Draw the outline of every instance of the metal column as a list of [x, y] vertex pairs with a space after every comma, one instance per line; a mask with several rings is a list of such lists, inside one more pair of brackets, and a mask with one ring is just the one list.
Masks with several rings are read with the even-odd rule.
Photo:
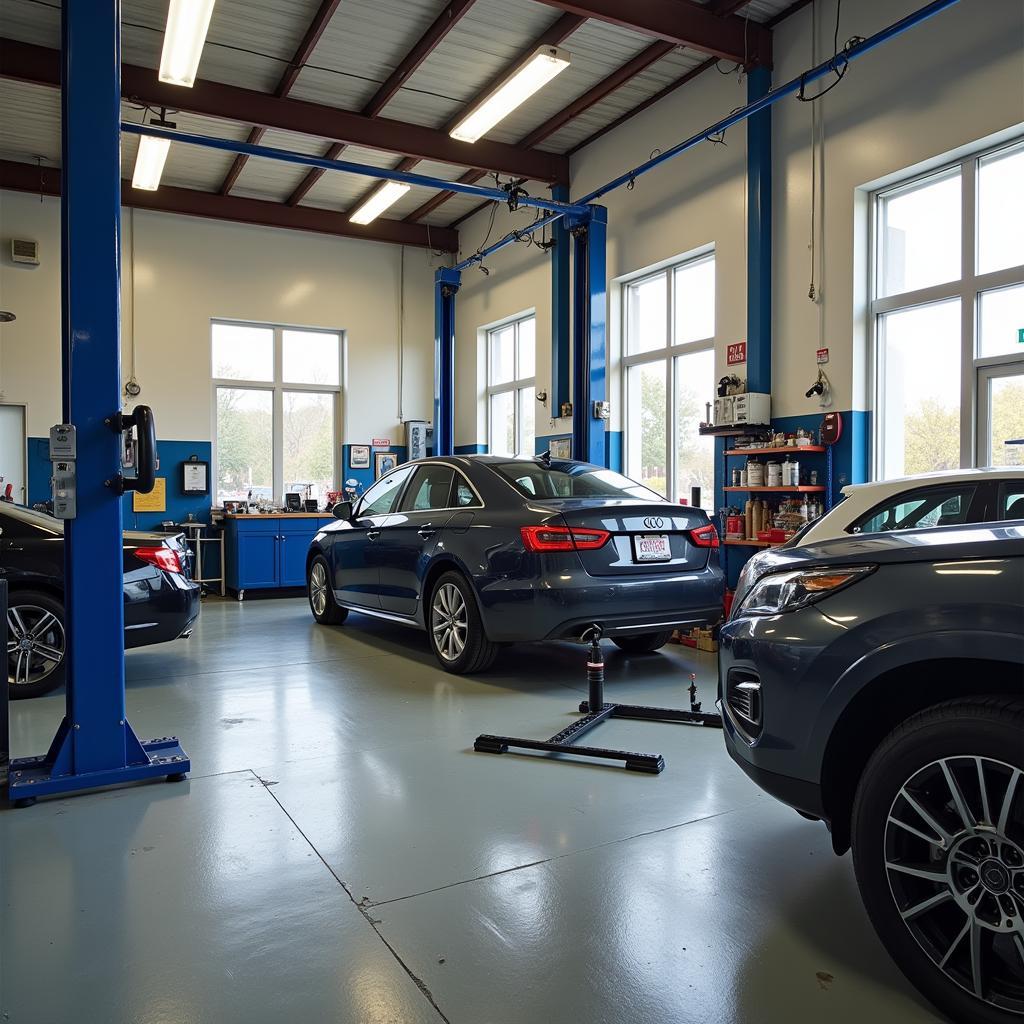
[[119, 478], [121, 437], [104, 422], [120, 411], [120, 4], [116, 1], [65, 0], [62, 23], [62, 372], [64, 421], [77, 427], [78, 516], [65, 524], [66, 714], [45, 756], [12, 760], [8, 796], [17, 802], [31, 802], [35, 797], [160, 776], [182, 776], [191, 766], [175, 740], [165, 738], [143, 746], [127, 722], [125, 709], [122, 511], [120, 493], [108, 484]]
[[570, 223], [574, 252], [573, 285], [573, 421], [572, 458], [608, 466], [606, 419], [596, 417], [596, 403], [604, 403], [606, 399], [606, 253], [607, 209], [596, 205], [589, 208], [588, 216]]
[[[772, 317], [772, 110], [769, 106], [751, 115], [747, 122], [747, 164], [748, 176], [747, 229], [747, 375], [749, 392], [771, 393]], [[753, 103], [768, 94], [771, 88], [771, 72], [766, 68], [758, 67], [751, 70], [748, 76], [748, 103]]]
[[435, 380], [434, 403], [434, 440], [433, 451], [435, 456], [450, 456], [454, 454], [454, 376], [455, 354], [455, 296], [459, 289], [461, 281], [461, 272], [448, 268], [442, 268], [437, 271], [435, 279]]
[[[552, 239], [555, 243], [551, 253], [551, 367], [550, 414], [552, 418], [560, 417], [562, 405], [570, 402], [570, 363], [571, 341], [570, 310], [570, 239], [564, 219], [560, 218], [552, 224]], [[569, 191], [567, 186], [555, 186], [552, 190], [552, 197], [561, 202], [569, 202]]]

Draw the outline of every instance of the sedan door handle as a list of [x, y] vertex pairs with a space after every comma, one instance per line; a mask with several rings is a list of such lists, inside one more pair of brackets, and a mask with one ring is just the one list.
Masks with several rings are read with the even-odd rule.
[[378, 527], [367, 531], [366, 537], [370, 540], [375, 540], [379, 538], [381, 531]]
[[437, 530], [429, 522], [420, 527], [417, 533], [420, 538], [426, 540], [436, 534]]

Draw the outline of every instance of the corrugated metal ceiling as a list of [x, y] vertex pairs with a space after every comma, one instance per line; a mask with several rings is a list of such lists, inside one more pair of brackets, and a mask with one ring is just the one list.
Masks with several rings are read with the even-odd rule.
[[[533, 0], [477, 0], [385, 107], [382, 116], [435, 128], [445, 125], [479, 97], [484, 87], [562, 15], [557, 9]], [[323, 34], [291, 92], [291, 97], [355, 111], [361, 110], [444, 8], [445, 0], [344, 0]], [[320, 0], [217, 0], [199, 76], [262, 92], [273, 92], [318, 9]], [[491, 140], [517, 143], [649, 46], [653, 40], [639, 33], [597, 21], [587, 21], [562, 44], [571, 53], [572, 66], [488, 134]], [[0, 152], [8, 159], [59, 161], [60, 137], [59, 97], [55, 90], [0, 80]], [[671, 84], [707, 59], [702, 53], [681, 47], [669, 53], [541, 142], [538, 148], [564, 153]], [[154, 69], [159, 63], [167, 0], [123, 0], [123, 60]], [[174, 144], [164, 174], [168, 184], [210, 191], [217, 191], [233, 160], [229, 153]], [[49, 47], [59, 46], [59, 6], [20, 0], [3, 0], [2, 36]], [[262, 159], [249, 159], [235, 185], [234, 194], [283, 203], [306, 174], [305, 168]], [[304, 205], [345, 210], [374, 186], [368, 179], [332, 172], [322, 176], [304, 199]], [[241, 141], [250, 126], [183, 114], [173, 115], [182, 129]], [[278, 131], [267, 131], [263, 145], [322, 155], [329, 141]], [[457, 196], [425, 219], [432, 224], [448, 224], [478, 204], [473, 197]], [[789, 6], [791, 0], [753, 0], [737, 13], [757, 21], [767, 21]], [[373, 166], [395, 166], [397, 156], [350, 146], [343, 157]], [[432, 196], [431, 190], [414, 187], [386, 216], [401, 219]], [[459, 177], [466, 168], [423, 161], [416, 170], [449, 181]], [[130, 176], [138, 138], [126, 135], [121, 143], [124, 174]], [[123, 116], [136, 120], [142, 114], [125, 104]]]

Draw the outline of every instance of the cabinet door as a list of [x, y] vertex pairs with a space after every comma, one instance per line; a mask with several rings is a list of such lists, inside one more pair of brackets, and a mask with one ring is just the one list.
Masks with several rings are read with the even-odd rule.
[[[281, 530], [279, 537], [279, 587], [304, 587], [306, 583], [305, 573], [306, 561], [313, 530], [309, 529], [301, 532], [297, 530]], [[315, 525], [312, 520], [304, 520], [311, 528]]]
[[274, 587], [278, 585], [278, 544], [276, 532], [258, 532], [239, 531], [237, 540], [238, 546], [238, 589], [248, 589]]

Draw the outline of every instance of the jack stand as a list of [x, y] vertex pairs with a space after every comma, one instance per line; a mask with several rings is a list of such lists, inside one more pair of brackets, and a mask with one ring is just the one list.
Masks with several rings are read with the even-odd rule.
[[546, 741], [481, 733], [474, 742], [474, 751], [499, 754], [508, 752], [511, 748], [575, 755], [623, 762], [627, 770], [658, 774], [666, 767], [662, 755], [596, 747], [576, 745], [576, 740], [607, 719], [618, 718], [672, 722], [697, 726], [722, 727], [721, 716], [700, 712], [701, 703], [696, 701], [695, 674], [690, 675], [690, 710], [604, 703], [604, 661], [600, 646], [601, 630], [596, 624], [590, 631], [591, 642], [588, 660], [588, 700], [580, 703], [579, 710], [585, 715]]

